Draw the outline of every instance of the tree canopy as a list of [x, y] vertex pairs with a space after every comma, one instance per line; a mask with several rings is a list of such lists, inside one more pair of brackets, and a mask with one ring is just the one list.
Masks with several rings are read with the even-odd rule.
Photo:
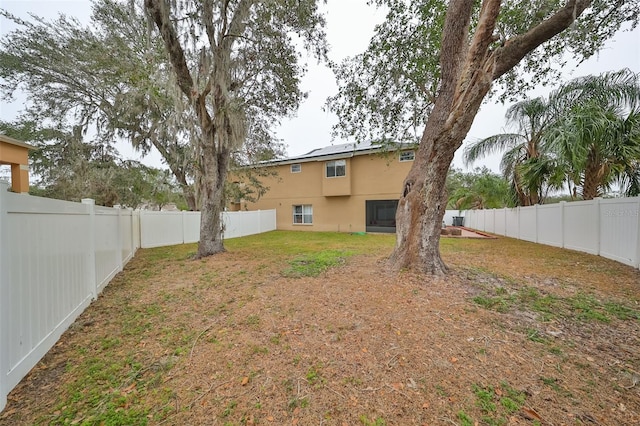
[[554, 105], [555, 118], [544, 136], [544, 148], [556, 161], [556, 166], [565, 172], [566, 180], [569, 186], [578, 189], [583, 199], [592, 199], [612, 189], [613, 185], [618, 185], [626, 195], [638, 195], [640, 186], [640, 176], [638, 172], [640, 168], [640, 74], [627, 69], [596, 76], [588, 76], [576, 79], [562, 86], [550, 95], [550, 102]]
[[185, 207], [179, 188], [174, 179], [168, 171], [146, 166], [134, 160], [122, 160], [114, 147], [89, 140], [79, 125], [71, 129], [63, 128], [44, 128], [34, 121], [20, 121], [16, 123], [0, 122], [0, 132], [20, 140], [28, 140], [36, 149], [29, 151], [32, 184], [29, 192], [34, 195], [78, 202], [85, 198], [92, 198], [100, 205], [109, 206], [118, 205], [135, 209], [144, 205], [149, 208], [158, 209], [169, 203], [174, 203], [180, 207]]
[[80, 127], [83, 132], [94, 134], [93, 142], [103, 145], [113, 145], [118, 138], [123, 138], [144, 154], [154, 147], [158, 150], [183, 190], [189, 209], [196, 209], [192, 187], [193, 175], [188, 131], [182, 124], [185, 119], [184, 115], [173, 109], [176, 101], [166, 65], [164, 47], [155, 34], [149, 31], [145, 15], [137, 3], [112, 0], [98, 0], [93, 3], [91, 21], [88, 25], [63, 15], [51, 22], [33, 15], [31, 20], [22, 20], [1, 10], [2, 15], [18, 24], [18, 28], [2, 39], [0, 50], [0, 89], [4, 98], [10, 98], [17, 89], [27, 95], [28, 101], [19, 119], [27, 122], [36, 122], [47, 127]]
[[[340, 136], [352, 136], [359, 140], [419, 141], [428, 117], [441, 86], [441, 67], [440, 60], [444, 19], [449, 3], [439, 0], [374, 0], [374, 4], [388, 8], [387, 18], [377, 27], [367, 50], [334, 66], [339, 92], [328, 99], [327, 106], [341, 118], [334, 130]], [[578, 19], [565, 30], [532, 49], [509, 69], [501, 69], [491, 90], [493, 97], [503, 101], [517, 101], [529, 90], [542, 85], [553, 85], [559, 83], [569, 59], [574, 58], [580, 63], [597, 53], [618, 30], [631, 30], [637, 26], [640, 6], [638, 0], [571, 2], [542, 0], [527, 2], [502, 0], [489, 47], [492, 52], [505, 51], [505, 45], [514, 41], [547, 20], [563, 8], [576, 8], [574, 12]], [[470, 24], [470, 35], [477, 29], [482, 2], [475, 2]]]

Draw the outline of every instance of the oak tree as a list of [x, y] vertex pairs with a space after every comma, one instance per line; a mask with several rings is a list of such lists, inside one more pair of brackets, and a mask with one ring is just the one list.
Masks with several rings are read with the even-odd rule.
[[638, 0], [538, 0], [530, 2], [490, 0], [423, 0], [419, 1], [377, 0], [375, 4], [388, 6], [387, 20], [379, 26], [366, 52], [336, 69], [341, 92], [329, 101], [329, 106], [341, 116], [340, 130], [350, 136], [411, 137], [412, 133], [404, 129], [417, 129], [419, 144], [414, 163], [403, 184], [396, 216], [396, 244], [389, 261], [393, 270], [410, 269], [436, 275], [446, 274], [447, 269], [439, 253], [440, 228], [447, 201], [445, 181], [455, 152], [462, 144], [485, 97], [494, 90], [502, 89], [502, 97], [516, 97], [525, 90], [558, 75], [561, 67], [552, 67], [553, 63], [562, 61], [566, 52], [580, 58], [590, 57], [626, 22], [637, 25], [639, 5]]
[[175, 109], [175, 93], [165, 59], [164, 46], [154, 33], [149, 31], [143, 9], [135, 2], [111, 0], [98, 0], [93, 3], [90, 24], [85, 24], [63, 14], [51, 22], [34, 15], [28, 21], [0, 10], [0, 14], [18, 25], [17, 29], [7, 34], [0, 42], [0, 90], [5, 98], [11, 98], [17, 89], [28, 97], [20, 118], [24, 123], [37, 122], [42, 127], [80, 127], [84, 133], [95, 134], [93, 140], [103, 145], [113, 145], [117, 139], [123, 138], [144, 154], [156, 148], [180, 185], [189, 209], [194, 211], [197, 206], [192, 186], [193, 176], [188, 130], [183, 125], [185, 120], [184, 111]]
[[232, 153], [241, 146], [254, 125], [277, 122], [280, 117], [290, 114], [296, 109], [303, 96], [298, 87], [303, 68], [298, 64], [298, 55], [293, 35], [298, 34], [303, 44], [320, 56], [324, 55], [325, 43], [323, 28], [324, 21], [314, 0], [291, 0], [269, 1], [247, 0], [211, 0], [191, 1], [145, 0], [144, 4], [149, 17], [162, 37], [176, 83], [193, 116], [191, 131], [195, 134], [192, 147], [195, 159], [196, 180], [201, 206], [200, 242], [197, 257], [207, 256], [224, 250], [221, 232], [221, 212], [225, 204], [224, 189]]

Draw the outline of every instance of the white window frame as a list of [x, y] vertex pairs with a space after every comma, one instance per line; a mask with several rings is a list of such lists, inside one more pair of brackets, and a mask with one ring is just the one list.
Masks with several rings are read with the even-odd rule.
[[300, 205], [293, 205], [292, 207], [293, 221], [293, 225], [313, 225], [313, 209], [311, 204], [302, 204]]
[[[301, 171], [301, 165], [300, 163], [290, 164], [290, 172], [293, 173], [300, 173]], [[298, 170], [293, 170], [296, 169]]]
[[[325, 164], [325, 177], [330, 178], [337, 178], [346, 176], [346, 160], [342, 159], [343, 160], [339, 160], [327, 161]], [[343, 174], [338, 174], [338, 167], [342, 167]], [[329, 169], [333, 169], [333, 175], [329, 175]]]
[[[401, 162], [405, 162], [414, 161], [415, 157], [415, 152], [414, 150], [411, 150], [407, 151], [401, 151], [399, 154], [399, 161]], [[409, 158], [406, 157], [411, 157]]]

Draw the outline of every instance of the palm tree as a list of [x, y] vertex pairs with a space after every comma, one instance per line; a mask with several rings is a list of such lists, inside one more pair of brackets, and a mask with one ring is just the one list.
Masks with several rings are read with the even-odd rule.
[[561, 114], [547, 128], [542, 138], [541, 149], [554, 153], [558, 162], [564, 168], [567, 181], [576, 188], [581, 188], [582, 199], [592, 199], [611, 189], [617, 183], [627, 195], [639, 194], [640, 185], [640, 75], [627, 69], [616, 72], [606, 73], [599, 76], [589, 76], [575, 79], [551, 94], [549, 104]]
[[505, 178], [510, 182], [511, 188], [516, 204], [526, 206], [541, 203], [546, 195], [547, 189], [545, 185], [547, 181], [545, 174], [525, 174], [526, 171], [535, 166], [538, 173], [545, 171], [548, 164], [540, 150], [540, 141], [553, 117], [547, 101], [541, 97], [522, 101], [511, 106], [505, 115], [507, 122], [517, 127], [517, 132], [493, 135], [487, 138], [478, 140], [471, 145], [465, 148], [464, 155], [465, 165], [469, 165], [480, 158], [490, 154], [504, 151], [500, 167]]

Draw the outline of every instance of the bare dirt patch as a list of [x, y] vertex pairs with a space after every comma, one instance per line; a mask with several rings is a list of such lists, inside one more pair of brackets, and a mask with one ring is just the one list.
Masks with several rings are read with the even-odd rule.
[[[49, 424], [366, 425], [517, 425], [640, 425], [640, 271], [597, 257], [507, 239], [487, 240], [452, 239], [441, 242], [444, 255], [453, 272], [444, 280], [408, 273], [390, 274], [384, 264], [394, 237], [278, 232], [228, 242], [229, 252], [204, 260], [189, 260], [196, 246], [182, 246], [141, 251], [66, 333], [60, 341], [9, 396], [9, 404], [0, 417], [0, 425]], [[299, 254], [312, 254], [295, 265], [303, 267], [330, 249], [334, 265], [314, 277], [290, 271]]]

